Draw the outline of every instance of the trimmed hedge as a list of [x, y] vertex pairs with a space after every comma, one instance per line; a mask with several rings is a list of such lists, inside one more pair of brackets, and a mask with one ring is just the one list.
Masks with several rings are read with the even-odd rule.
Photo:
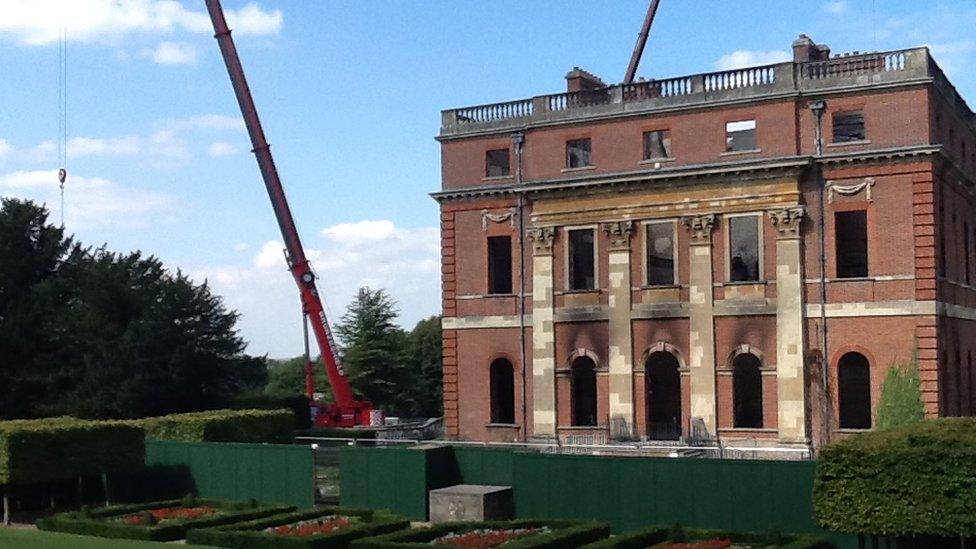
[[[774, 533], [744, 533], [716, 530], [680, 529], [686, 539], [693, 540], [728, 539], [734, 543], [743, 543], [757, 546], [782, 549], [830, 549], [836, 546], [823, 537], [812, 535], [782, 535]], [[675, 527], [654, 526], [582, 546], [585, 549], [641, 549], [667, 541], [677, 541]]]
[[[344, 549], [355, 539], [384, 534], [404, 529], [410, 526], [409, 521], [395, 515], [364, 509], [357, 509], [337, 507], [321, 507], [310, 511], [288, 513], [222, 527], [190, 530], [187, 535], [187, 542], [193, 544], [235, 548], [258, 549]], [[332, 533], [306, 537], [281, 536], [264, 532], [266, 528], [285, 525], [329, 515], [357, 516], [364, 522]]]
[[866, 433], [829, 445], [823, 449], [817, 465], [813, 499], [815, 520], [824, 528], [841, 532], [892, 535], [976, 536], [976, 418], [945, 418], [924, 421], [889, 430]]
[[[508, 542], [504, 544], [506, 549], [574, 548], [608, 537], [610, 533], [609, 525], [599, 522], [587, 522], [575, 520], [548, 519], [546, 520], [524, 520], [442, 523], [429, 528], [405, 530], [384, 535], [353, 541], [350, 547], [357, 549], [388, 549], [429, 548], [432, 540], [451, 533], [460, 533], [480, 529], [503, 529], [549, 527], [551, 532], [525, 536]], [[451, 547], [449, 544], [441, 547]]]
[[118, 538], [157, 541], [167, 541], [183, 539], [188, 529], [213, 527], [261, 518], [294, 510], [294, 506], [261, 506], [254, 502], [231, 502], [200, 499], [193, 499], [193, 505], [210, 505], [231, 512], [217, 516], [183, 520], [168, 520], [156, 525], [150, 526], [126, 524], [116, 520], [122, 516], [146, 510], [168, 507], [192, 505], [181, 499], [131, 505], [113, 506], [90, 511], [67, 512], [40, 519], [35, 524], [41, 530], [111, 538]]
[[309, 400], [305, 395], [282, 392], [266, 393], [259, 393], [248, 393], [236, 396], [232, 400], [228, 408], [235, 409], [249, 409], [274, 410], [289, 409], [293, 414], [293, 430], [309, 429], [311, 425], [311, 412]]
[[129, 423], [143, 428], [148, 439], [190, 442], [231, 442], [254, 443], [274, 443], [287, 444], [292, 442], [293, 414], [288, 410], [217, 410], [211, 411], [186, 413], [132, 420]]
[[26, 484], [98, 475], [103, 473], [132, 471], [143, 467], [145, 456], [144, 432], [140, 427], [114, 421], [97, 421], [83, 420], [67, 417], [57, 417], [37, 420], [13, 420], [0, 422], [0, 484]]

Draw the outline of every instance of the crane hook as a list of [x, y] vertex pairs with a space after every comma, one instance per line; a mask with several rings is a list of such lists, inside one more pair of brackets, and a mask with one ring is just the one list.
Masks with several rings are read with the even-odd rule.
[[67, 177], [67, 170], [63, 168], [61, 168], [58, 172], [58, 178], [60, 186], [63, 188]]

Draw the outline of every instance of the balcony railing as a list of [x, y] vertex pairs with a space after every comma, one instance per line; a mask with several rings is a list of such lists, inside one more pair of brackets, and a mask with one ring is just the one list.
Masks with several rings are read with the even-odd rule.
[[930, 79], [938, 83], [947, 82], [937, 65], [932, 62], [926, 47], [885, 52], [838, 56], [825, 61], [798, 63], [791, 62], [609, 86], [595, 89], [538, 96], [533, 98], [442, 111], [442, 137], [472, 132], [500, 130], [534, 123], [555, 122], [587, 117], [645, 110], [656, 110], [679, 106], [803, 92], [903, 81]]

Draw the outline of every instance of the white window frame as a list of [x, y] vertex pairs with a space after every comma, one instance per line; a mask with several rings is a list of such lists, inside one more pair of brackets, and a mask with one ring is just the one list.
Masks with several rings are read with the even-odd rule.
[[[678, 218], [660, 218], [658, 219], [650, 219], [642, 221], [641, 223], [644, 242], [642, 264], [642, 277], [641, 286], [645, 288], [663, 288], [671, 286], [677, 286], [679, 282], [678, 233]], [[650, 245], [650, 241], [648, 237], [648, 226], [654, 224], [670, 223], [672, 226], [673, 278], [672, 284], [656, 285], [649, 284], [648, 277], [649, 269], [648, 260]]]
[[[725, 284], [760, 284], [766, 282], [766, 278], [764, 270], [764, 228], [763, 224], [764, 212], [743, 212], [741, 213], [733, 213], [723, 214], [724, 221], [723, 222], [726, 235], [724, 240], [725, 242]], [[754, 281], [731, 281], [731, 219], [741, 217], [755, 217], [758, 229], [758, 280]]]

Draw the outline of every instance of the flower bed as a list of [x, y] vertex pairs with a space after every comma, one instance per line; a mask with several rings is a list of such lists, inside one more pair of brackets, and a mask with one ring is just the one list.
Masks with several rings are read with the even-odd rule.
[[409, 521], [388, 513], [369, 510], [335, 507], [325, 507], [311, 510], [287, 513], [220, 527], [190, 530], [187, 536], [188, 543], [223, 547], [272, 549], [276, 548], [305, 549], [346, 548], [352, 541], [360, 538], [384, 534], [409, 527]]
[[553, 519], [549, 520], [526, 520], [446, 523], [427, 528], [419, 528], [354, 541], [352, 547], [356, 549], [382, 549], [417, 548], [423, 545], [445, 547], [477, 548], [502, 547], [506, 549], [518, 549], [547, 547], [572, 548], [609, 536], [609, 526], [603, 523]]
[[643, 549], [649, 547], [655, 549], [700, 549], [749, 548], [753, 547], [785, 549], [828, 549], [836, 547], [824, 538], [816, 535], [793, 535], [774, 533], [744, 533], [706, 530], [684, 529], [679, 526], [669, 527], [654, 526], [586, 545], [583, 549]]
[[103, 537], [163, 541], [182, 539], [189, 529], [223, 525], [260, 518], [294, 510], [292, 506], [266, 506], [253, 502], [231, 502], [185, 498], [181, 500], [174, 500], [135, 505], [113, 506], [92, 510], [62, 513], [36, 521], [38, 529]]

